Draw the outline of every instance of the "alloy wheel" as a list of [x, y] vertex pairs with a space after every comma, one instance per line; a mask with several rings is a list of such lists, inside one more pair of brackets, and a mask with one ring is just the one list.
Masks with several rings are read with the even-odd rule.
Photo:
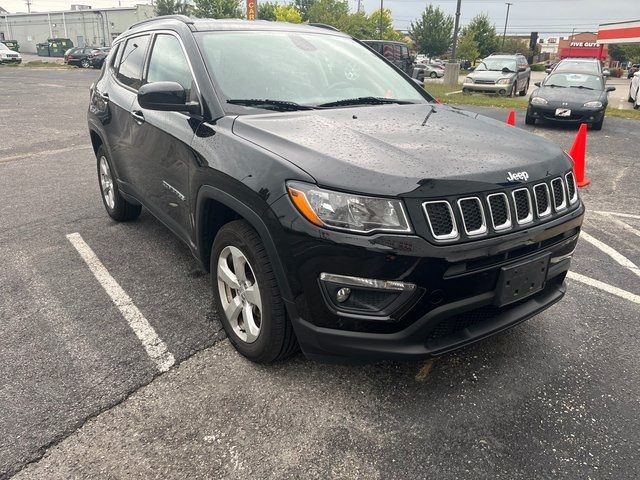
[[110, 170], [108, 162], [105, 156], [101, 156], [99, 160], [99, 169], [100, 183], [103, 196], [105, 202], [110, 209], [114, 209], [115, 203], [115, 198], [113, 180]]
[[247, 258], [238, 247], [226, 246], [220, 253], [217, 264], [217, 278], [219, 297], [226, 317], [235, 334], [243, 341], [247, 343], [252, 343], [256, 341], [260, 333], [263, 310], [259, 286], [254, 271]]

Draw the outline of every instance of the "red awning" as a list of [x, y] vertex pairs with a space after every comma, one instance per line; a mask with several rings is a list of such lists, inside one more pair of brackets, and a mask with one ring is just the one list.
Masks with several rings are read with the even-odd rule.
[[601, 46], [589, 48], [579, 47], [568, 47], [560, 49], [560, 58], [574, 57], [585, 58], [598, 58], [604, 61], [608, 54], [608, 49]]
[[598, 36], [598, 43], [640, 43], [640, 20], [635, 21], [623, 22], [604, 24], [599, 25]]

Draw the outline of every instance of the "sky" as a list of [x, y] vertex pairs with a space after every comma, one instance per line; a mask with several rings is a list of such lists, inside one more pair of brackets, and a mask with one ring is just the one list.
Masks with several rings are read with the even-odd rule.
[[[640, 0], [507, 0], [511, 3], [507, 33], [512, 34], [528, 34], [532, 31], [538, 31], [541, 37], [556, 36], [571, 33], [574, 28], [576, 32], [596, 30], [599, 23], [640, 19]], [[447, 13], [454, 14], [457, 0], [383, 0], [385, 8], [391, 9], [396, 29], [408, 29], [411, 21], [418, 17], [429, 2], [439, 6]], [[505, 0], [462, 0], [461, 25], [465, 24], [478, 13], [487, 12], [499, 31], [503, 32], [506, 10]], [[137, 3], [149, 3], [150, 0], [32, 0], [32, 11], [63, 10], [68, 9], [71, 3], [87, 4], [97, 8], [124, 6], [131, 6]], [[25, 0], [0, 0], [0, 6], [11, 12], [27, 11]], [[361, 0], [368, 14], [380, 7], [380, 0]], [[357, 0], [348, 0], [353, 10], [357, 8]]]

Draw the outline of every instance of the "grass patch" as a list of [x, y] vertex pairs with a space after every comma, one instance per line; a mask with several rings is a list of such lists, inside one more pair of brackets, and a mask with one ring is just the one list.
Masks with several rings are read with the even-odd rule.
[[[493, 107], [515, 109], [526, 109], [528, 105], [528, 97], [509, 97], [479, 93], [465, 94], [461, 94], [462, 85], [448, 86], [441, 84], [431, 83], [427, 83], [425, 87], [428, 92], [444, 104], [481, 106], [486, 107]], [[609, 107], [606, 111], [606, 117], [613, 117], [640, 120], [640, 110], [622, 109], [617, 109]]]

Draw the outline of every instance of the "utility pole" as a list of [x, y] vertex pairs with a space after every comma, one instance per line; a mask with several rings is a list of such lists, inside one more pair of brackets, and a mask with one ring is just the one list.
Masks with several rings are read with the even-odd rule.
[[362, 11], [362, 0], [358, 0], [357, 7], [357, 13], [361, 13]]
[[30, 0], [26, 0], [26, 2], [25, 2], [27, 6], [28, 12], [29, 13], [31, 13], [31, 7], [32, 1]]
[[502, 48], [504, 49], [506, 34], [506, 33], [508, 22], [510, 7], [511, 5], [512, 7], [513, 3], [506, 2], [508, 3], [504, 3], [507, 5], [507, 9], [505, 23], [503, 35], [502, 44]]
[[455, 19], [454, 26], [453, 41], [451, 53], [451, 59], [445, 65], [445, 72], [443, 80], [443, 84], [452, 86], [457, 85], [459, 80], [460, 65], [456, 61], [457, 41], [458, 43], [459, 24], [461, 8], [461, 0], [457, 0]]
[[453, 41], [451, 58], [452, 62], [456, 60], [457, 44], [458, 40], [459, 28], [459, 23], [461, 8], [461, 0], [457, 0], [457, 4], [455, 16], [454, 30], [453, 37]]
[[383, 38], [383, 15], [384, 11], [383, 2], [385, 0], [380, 0], [380, 9], [379, 28], [379, 36], [382, 41]]

